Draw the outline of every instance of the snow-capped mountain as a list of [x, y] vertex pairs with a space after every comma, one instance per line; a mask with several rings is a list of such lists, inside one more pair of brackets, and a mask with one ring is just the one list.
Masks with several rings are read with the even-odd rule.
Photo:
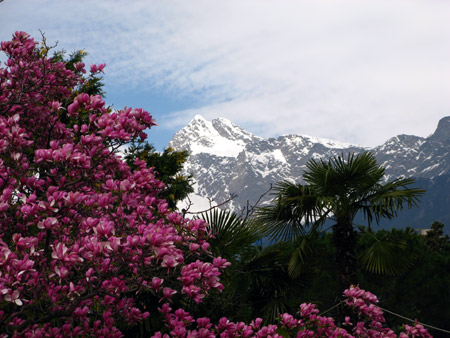
[[401, 135], [391, 138], [382, 145], [371, 150], [376, 154], [378, 162], [386, 168], [386, 174], [391, 178], [402, 176], [409, 177], [415, 177], [434, 178], [441, 175], [450, 174], [450, 116], [441, 119], [435, 132], [430, 136], [425, 138], [409, 135]]
[[286, 135], [275, 138], [265, 139], [248, 132], [224, 118], [220, 118], [208, 121], [198, 114], [188, 125], [176, 133], [169, 145], [176, 150], [186, 149], [191, 153], [184, 170], [188, 173], [192, 173], [197, 184], [196, 193], [201, 196], [210, 198], [219, 204], [229, 198], [230, 194], [238, 194], [229, 207], [237, 210], [248, 203], [253, 204], [271, 185], [284, 179], [300, 182], [306, 164], [311, 158], [324, 159], [344, 153], [365, 151], [369, 150], [375, 153], [379, 164], [383, 165], [386, 169], [387, 180], [399, 177], [420, 177], [430, 179], [441, 175], [450, 174], [450, 117], [441, 118], [435, 133], [427, 138], [408, 135], [395, 136], [379, 146], [371, 148], [308, 136]]

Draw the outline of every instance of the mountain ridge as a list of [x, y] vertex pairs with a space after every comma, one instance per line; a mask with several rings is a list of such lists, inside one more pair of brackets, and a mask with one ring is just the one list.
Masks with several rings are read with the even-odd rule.
[[[450, 116], [441, 119], [434, 133], [427, 137], [401, 134], [392, 137], [382, 144], [372, 148], [311, 136], [290, 134], [265, 139], [247, 131], [224, 118], [215, 119], [208, 121], [198, 114], [188, 125], [176, 133], [168, 145], [176, 150], [188, 150], [191, 154], [185, 165], [184, 172], [193, 174], [196, 181], [196, 193], [220, 203], [228, 199], [231, 193], [238, 195], [228, 207], [233, 210], [239, 210], [248, 203], [253, 204], [272, 184], [283, 180], [300, 181], [309, 159], [320, 160], [351, 152], [373, 151], [379, 164], [386, 168], [386, 181], [399, 177], [413, 177], [433, 180], [437, 176], [450, 174]], [[263, 203], [268, 201], [267, 195]]]

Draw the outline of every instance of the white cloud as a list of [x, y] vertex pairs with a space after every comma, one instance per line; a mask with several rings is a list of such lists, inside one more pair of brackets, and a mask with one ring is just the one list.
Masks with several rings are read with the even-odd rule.
[[87, 1], [48, 1], [15, 0], [0, 4], [0, 39], [7, 39], [14, 29], [22, 29], [36, 35], [36, 29], [41, 28], [50, 40], [60, 40], [60, 45], [70, 50], [85, 47], [94, 62], [107, 62], [107, 81], [124, 90], [142, 88], [161, 90], [174, 96], [194, 98], [200, 108], [174, 112], [158, 122], [164, 127], [181, 126], [198, 112], [210, 118], [224, 116], [262, 136], [272, 136], [284, 133], [299, 133], [373, 146], [400, 132], [426, 136], [433, 131], [439, 118], [450, 114], [450, 22], [448, 18], [450, 3], [446, 1], [383, 1], [379, 0], [363, 1], [298, 1], [294, 2], [252, 1]]

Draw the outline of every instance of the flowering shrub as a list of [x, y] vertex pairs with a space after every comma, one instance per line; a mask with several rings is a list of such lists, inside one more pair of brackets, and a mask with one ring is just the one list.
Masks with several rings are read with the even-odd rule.
[[[280, 316], [280, 325], [261, 326], [262, 319], [255, 319], [251, 324], [233, 323], [224, 318], [214, 325], [208, 318], [194, 318], [183, 309], [171, 309], [173, 295], [189, 298], [198, 303], [212, 290], [223, 290], [219, 278], [221, 272], [229, 263], [220, 257], [202, 261], [209, 249], [207, 225], [201, 220], [189, 220], [169, 210], [166, 201], [157, 198], [157, 194], [163, 187], [143, 161], [136, 160], [136, 169], [132, 170], [117, 154], [119, 147], [145, 136], [144, 130], [156, 124], [150, 114], [142, 109], [128, 108], [115, 112], [109, 110], [100, 96], [76, 92], [85, 81], [85, 65], [79, 62], [74, 65], [75, 71], [68, 70], [64, 62], [53, 60], [25, 33], [18, 31], [10, 42], [1, 42], [1, 51], [7, 55], [6, 68], [0, 68], [0, 337], [121, 337], [120, 325], [137, 323], [148, 317], [150, 312], [137, 300], [144, 293], [150, 293], [165, 320], [167, 333], [154, 332], [154, 337], [278, 337], [281, 331], [290, 336], [394, 337], [395, 333], [383, 327], [382, 313], [374, 304], [376, 297], [355, 287], [346, 290], [347, 304], [355, 308], [365, 319], [354, 324], [347, 320], [345, 329], [337, 327], [332, 318], [319, 316], [313, 304], [300, 305], [299, 318], [286, 314]], [[406, 327], [401, 337], [429, 337], [427, 331], [418, 324]], [[91, 65], [91, 76], [103, 71], [104, 65]]]
[[[164, 185], [155, 179], [151, 168], [138, 161], [138, 169], [133, 171], [116, 154], [118, 148], [135, 139], [146, 137], [144, 130], [156, 124], [147, 111], [129, 108], [110, 113], [101, 97], [84, 93], [73, 96], [73, 89], [83, 83], [84, 64], [75, 64], [78, 74], [66, 69], [65, 64], [42, 56], [35, 42], [26, 33], [15, 33], [12, 41], [1, 43], [1, 49], [8, 57], [5, 69], [1, 69], [0, 120], [0, 333], [16, 336], [70, 336], [122, 336], [114, 324], [119, 317], [128, 323], [142, 320], [149, 314], [135, 306], [134, 297], [144, 289], [163, 299], [168, 299], [176, 292], [181, 292], [199, 302], [210, 289], [222, 289], [218, 276], [227, 263], [219, 258], [210, 263], [198, 261], [184, 266], [187, 254], [206, 251], [208, 247], [205, 221], [191, 221], [169, 212], [166, 201], [154, 197]], [[93, 66], [90, 72], [102, 72], [104, 65]]]

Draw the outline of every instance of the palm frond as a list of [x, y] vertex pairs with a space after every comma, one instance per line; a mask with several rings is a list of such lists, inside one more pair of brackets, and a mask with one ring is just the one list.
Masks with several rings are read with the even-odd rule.
[[263, 317], [267, 321], [272, 321], [281, 313], [294, 309], [300, 292], [305, 289], [306, 284], [309, 280], [305, 281], [301, 278], [294, 278], [289, 275], [287, 267], [290, 256], [294, 246], [290, 243], [278, 243], [262, 248], [256, 247], [251, 257], [244, 257], [239, 263], [231, 277], [232, 281], [228, 287], [228, 291], [233, 293], [242, 295], [247, 294], [251, 302], [257, 311], [254, 315], [259, 317]]
[[307, 269], [312, 266], [314, 262], [318, 256], [318, 252], [319, 248], [316, 241], [314, 241], [314, 237], [310, 235], [299, 237], [294, 244], [294, 249], [289, 260], [288, 267], [288, 271], [289, 275], [293, 278], [297, 278], [301, 276], [305, 271]]
[[336, 196], [352, 198], [362, 195], [380, 180], [384, 174], [384, 168], [378, 165], [374, 154], [368, 152], [364, 152], [356, 155], [351, 153], [345, 158], [343, 154], [332, 158], [327, 161], [321, 160], [312, 160], [307, 163], [307, 170], [304, 174], [304, 180], [317, 191], [317, 193], [323, 196]]
[[227, 259], [234, 255], [239, 255], [244, 250], [261, 238], [261, 234], [245, 220], [235, 213], [216, 208], [204, 213], [199, 216], [209, 224], [210, 230], [214, 238], [210, 239], [211, 248], [215, 254], [223, 256]]
[[410, 178], [394, 180], [383, 185], [376, 185], [370, 193], [358, 202], [369, 224], [372, 222], [374, 217], [377, 223], [382, 218], [393, 219], [399, 211], [406, 207], [410, 208], [418, 205], [420, 198], [426, 191], [418, 188], [410, 188], [409, 186], [415, 183], [415, 179]]
[[393, 240], [386, 237], [375, 234], [368, 230], [364, 235], [370, 236], [372, 244], [362, 252], [359, 254], [358, 258], [363, 268], [368, 271], [375, 274], [396, 275], [402, 274], [414, 264], [415, 257], [407, 247], [406, 241], [402, 240]]
[[263, 234], [273, 239], [285, 241], [291, 241], [306, 233], [308, 227], [314, 228], [323, 224], [324, 220], [323, 215], [326, 204], [325, 200], [318, 197], [310, 187], [299, 184], [295, 184], [287, 181], [283, 181], [274, 186], [275, 196], [272, 205], [258, 209], [255, 215]]

